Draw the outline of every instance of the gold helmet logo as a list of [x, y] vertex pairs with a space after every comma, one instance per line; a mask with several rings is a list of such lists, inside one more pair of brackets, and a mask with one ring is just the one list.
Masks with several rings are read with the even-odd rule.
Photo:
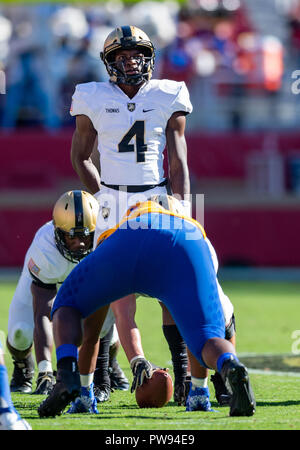
[[[105, 65], [111, 81], [116, 83], [135, 84], [150, 80], [154, 68], [155, 50], [153, 45], [147, 34], [140, 29], [134, 26], [122, 26], [115, 29], [109, 34], [104, 43], [103, 52], [100, 53], [100, 56]], [[140, 76], [138, 79], [133, 81], [132, 77], [127, 79], [125, 74], [119, 71], [115, 64], [115, 52], [121, 49], [125, 50], [138, 49], [144, 56], [144, 61]]]

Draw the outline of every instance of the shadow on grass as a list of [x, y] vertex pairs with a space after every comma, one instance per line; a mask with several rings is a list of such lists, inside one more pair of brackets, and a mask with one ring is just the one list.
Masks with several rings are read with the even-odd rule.
[[257, 407], [262, 406], [272, 407], [285, 406], [296, 406], [300, 405], [300, 400], [287, 400], [283, 401], [269, 401], [263, 402], [265, 401], [259, 401], [255, 404], [257, 404]]
[[[180, 421], [188, 423], [195, 413], [199, 419], [201, 417], [206, 418], [210, 417], [213, 421], [229, 417], [229, 406], [220, 406], [216, 401], [211, 401], [212, 407], [215, 411], [213, 412], [197, 412], [187, 413], [184, 406], [179, 406], [174, 402], [170, 402], [166, 407], [160, 408], [139, 408], [138, 405], [125, 403], [113, 404], [106, 402], [98, 405], [99, 414], [76, 414], [72, 415], [66, 414], [67, 408], [59, 418], [71, 419], [78, 423], [82, 419], [88, 417], [92, 422], [100, 420], [123, 420], [144, 420], [145, 422], [152, 421], [156, 423], [163, 421], [166, 423], [172, 422], [180, 417]], [[29, 421], [44, 420], [39, 417], [37, 410], [40, 404], [44, 399], [44, 395], [40, 398], [28, 396], [28, 400], [23, 398], [19, 401], [15, 397], [14, 405], [17, 410], [22, 410], [21, 415]], [[300, 400], [291, 400], [287, 399], [282, 401], [257, 401], [257, 413], [260, 407], [292, 407], [300, 405]], [[46, 420], [53, 418], [44, 418]]]
[[[129, 419], [136, 420], [146, 420], [144, 421], [150, 420], [152, 421], [161, 423], [162, 419], [162, 417], [157, 417], [149, 415], [135, 415], [125, 414], [127, 415], [122, 415], [122, 420], [131, 420]], [[100, 417], [98, 418], [105, 420], [120, 419], [120, 414], [110, 414], [112, 415], [101, 414], [101, 416], [97, 414], [96, 418]], [[171, 415], [170, 413], [170, 416], [164, 415], [163, 420], [165, 422], [174, 422], [174, 418], [175, 419], [173, 414]], [[191, 418], [190, 414], [185, 415], [187, 416], [183, 416], [179, 419], [182, 421], [186, 421], [189, 422]], [[207, 415], [212, 413], [200, 413]]]

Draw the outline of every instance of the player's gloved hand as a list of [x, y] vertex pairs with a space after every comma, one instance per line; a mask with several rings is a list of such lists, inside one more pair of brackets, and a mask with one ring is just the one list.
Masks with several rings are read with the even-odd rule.
[[186, 376], [186, 381], [184, 381], [180, 383], [175, 383], [174, 390], [174, 400], [178, 405], [179, 406], [186, 405], [186, 402], [190, 388], [191, 378], [190, 376]]
[[134, 377], [133, 380], [131, 387], [131, 394], [135, 391], [137, 387], [142, 385], [145, 377], [149, 379], [151, 378], [153, 371], [152, 364], [142, 356], [138, 356], [133, 358], [130, 362], [130, 366]]

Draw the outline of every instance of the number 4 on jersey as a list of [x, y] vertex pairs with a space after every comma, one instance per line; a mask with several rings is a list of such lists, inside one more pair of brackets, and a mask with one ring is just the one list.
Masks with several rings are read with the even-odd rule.
[[118, 152], [134, 152], [135, 148], [134, 144], [129, 144], [133, 137], [135, 137], [136, 145], [137, 159], [137, 163], [145, 162], [145, 153], [147, 150], [147, 145], [145, 142], [145, 122], [137, 120], [132, 126], [125, 135], [121, 141], [118, 145]]

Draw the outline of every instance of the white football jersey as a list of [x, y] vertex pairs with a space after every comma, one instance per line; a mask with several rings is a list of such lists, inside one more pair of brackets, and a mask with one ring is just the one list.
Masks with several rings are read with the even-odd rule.
[[76, 265], [77, 264], [67, 260], [59, 251], [55, 243], [54, 232], [54, 227], [52, 221], [49, 221], [38, 230], [26, 254], [24, 265], [28, 268], [28, 272], [30, 272], [43, 283], [48, 284], [57, 284], [59, 286], [65, 279]]
[[101, 178], [106, 184], [123, 185], [145, 185], [159, 184], [164, 180], [163, 159], [163, 154], [166, 144], [165, 132], [168, 120], [174, 112], [181, 111], [188, 113], [193, 112], [187, 88], [184, 82], [179, 82], [168, 80], [150, 80], [141, 87], [135, 96], [131, 99], [115, 84], [108, 82], [92, 82], [77, 85], [75, 92], [72, 98], [71, 115], [85, 115], [89, 117], [98, 135], [98, 149], [100, 154]]

